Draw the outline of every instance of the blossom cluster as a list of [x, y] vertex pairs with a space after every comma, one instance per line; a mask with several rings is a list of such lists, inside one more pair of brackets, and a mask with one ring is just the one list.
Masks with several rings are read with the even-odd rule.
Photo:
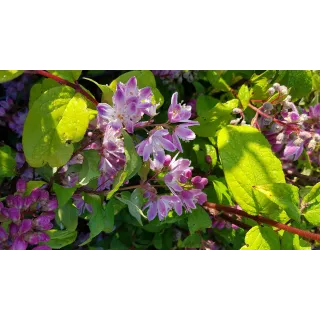
[[[171, 104], [168, 110], [168, 122], [158, 125], [153, 123], [153, 118], [157, 113], [157, 105], [152, 102], [153, 93], [150, 87], [138, 89], [136, 77], [131, 77], [126, 84], [118, 83], [113, 99], [113, 106], [102, 102], [97, 106], [98, 112], [97, 123], [98, 127], [103, 133], [103, 139], [95, 144], [90, 148], [97, 149], [101, 156], [99, 167], [101, 174], [98, 182], [100, 190], [109, 189], [113, 182], [115, 176], [124, 166], [126, 160], [124, 150], [124, 144], [121, 129], [125, 129], [130, 134], [134, 133], [136, 129], [144, 128], [148, 133], [148, 137], [136, 145], [137, 153], [146, 161], [150, 161], [150, 167], [157, 175], [161, 173], [165, 174], [163, 180], [172, 194], [158, 195], [157, 191], [149, 182], [143, 185], [145, 197], [149, 199], [144, 208], [148, 208], [148, 219], [152, 221], [158, 213], [159, 219], [163, 219], [173, 208], [178, 214], [182, 214], [183, 207], [188, 212], [195, 208], [197, 203], [203, 204], [206, 200], [206, 195], [201, 191], [207, 183], [207, 179], [198, 176], [192, 178], [192, 168], [188, 159], [177, 159], [178, 153], [172, 160], [170, 155], [164, 152], [183, 152], [181, 141], [189, 141], [195, 139], [195, 133], [188, 127], [200, 124], [189, 119], [192, 117], [192, 107], [178, 102], [178, 92], [172, 95]], [[153, 130], [147, 131], [147, 126], [152, 126]], [[144, 116], [149, 116], [150, 120], [145, 120]]]
[[[273, 100], [264, 103], [260, 109], [266, 114], [273, 117], [268, 118], [260, 115], [255, 124], [264, 134], [272, 146], [272, 150], [277, 153], [284, 162], [291, 162], [297, 160], [302, 154], [305, 149], [311, 159], [318, 167], [320, 164], [320, 104], [314, 106], [310, 106], [308, 110], [301, 109], [292, 102], [287, 87], [275, 83], [268, 91]], [[275, 98], [272, 97], [276, 94]]]
[[25, 196], [27, 183], [23, 179], [19, 179], [16, 185], [17, 194], [7, 196], [5, 202], [6, 203], [0, 202], [0, 249], [23, 250], [31, 247], [34, 250], [38, 250], [50, 249], [50, 247], [41, 243], [44, 243], [50, 240], [49, 236], [43, 231], [50, 230], [53, 226], [52, 221], [55, 217], [55, 213], [54, 210], [58, 208], [58, 203], [55, 197], [50, 197], [50, 196], [47, 190], [37, 188], [31, 191], [29, 195]]
[[192, 82], [198, 79], [198, 71], [192, 70], [185, 71], [183, 70], [154, 70], [152, 71], [155, 76], [159, 77], [164, 85], [168, 85], [169, 90], [175, 90], [177, 86], [177, 85], [182, 83], [184, 78], [187, 82], [193, 83]]
[[27, 96], [29, 93], [29, 88], [32, 80], [32, 76], [28, 75], [22, 75], [22, 76], [12, 81], [4, 83], [3, 86], [5, 89], [5, 96], [0, 102], [0, 125], [9, 127], [13, 131], [20, 137], [22, 136], [23, 126], [28, 113], [28, 109], [25, 105], [20, 105], [17, 100], [22, 101], [23, 104], [28, 101]]

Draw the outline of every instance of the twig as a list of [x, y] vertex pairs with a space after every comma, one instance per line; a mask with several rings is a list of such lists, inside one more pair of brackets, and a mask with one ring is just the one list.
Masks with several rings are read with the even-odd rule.
[[[296, 234], [302, 237], [310, 240], [314, 240], [320, 242], [320, 234], [318, 234], [307, 231], [290, 226], [275, 221], [264, 217], [259, 215], [258, 216], [254, 216], [249, 214], [242, 210], [237, 209], [223, 205], [207, 202], [206, 201], [203, 205], [204, 208], [209, 208], [215, 209], [219, 211], [223, 211], [228, 213], [232, 213], [242, 217], [248, 218], [253, 220], [259, 223], [264, 223], [277, 228], [287, 231], [291, 233]], [[207, 209], [206, 209], [209, 213], [211, 212]]]

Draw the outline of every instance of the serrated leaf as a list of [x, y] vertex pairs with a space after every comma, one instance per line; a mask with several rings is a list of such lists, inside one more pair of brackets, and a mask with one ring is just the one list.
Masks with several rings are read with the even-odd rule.
[[239, 101], [238, 99], [233, 99], [225, 103], [217, 103], [213, 108], [208, 111], [206, 116], [199, 117], [195, 119], [200, 123], [200, 126], [193, 126], [192, 129], [197, 136], [204, 137], [214, 137], [217, 131], [223, 127], [229, 124], [234, 117], [232, 114], [232, 110], [237, 107], [238, 107]]
[[58, 184], [54, 183], [53, 186], [53, 190], [56, 194], [59, 206], [59, 207], [63, 207], [69, 200], [72, 196], [77, 188], [75, 187], [67, 188]]
[[283, 85], [287, 86], [290, 90], [290, 94], [292, 98], [293, 102], [294, 101], [303, 97], [307, 96], [312, 90], [312, 75], [310, 71], [302, 70], [280, 70], [279, 75], [277, 79], [277, 82], [281, 83], [281, 85]]
[[27, 183], [26, 190], [24, 194], [24, 196], [27, 196], [31, 194], [32, 190], [37, 189], [35, 188], [39, 188], [45, 184], [47, 183], [44, 181], [38, 180], [40, 181], [28, 181]]
[[96, 150], [87, 150], [83, 151], [83, 153], [84, 158], [83, 163], [81, 169], [79, 173], [79, 184], [82, 185], [86, 185], [93, 179], [99, 177], [101, 173], [99, 169], [100, 156]]
[[208, 214], [202, 207], [198, 206], [197, 207], [197, 208], [192, 211], [192, 212], [188, 214], [188, 226], [191, 233], [194, 233], [199, 230], [209, 228], [211, 227], [212, 223], [211, 219], [210, 219]]
[[32, 108], [29, 112], [25, 124], [23, 134], [23, 147], [27, 162], [33, 167], [40, 167], [44, 165], [48, 162], [51, 167], [60, 167], [67, 163], [70, 159], [73, 152], [74, 148], [71, 142], [77, 142], [81, 141], [85, 133], [89, 123], [89, 113], [87, 110], [87, 102], [80, 93], [76, 93], [73, 88], [66, 87], [55, 87], [48, 90], [35, 101]]
[[276, 183], [274, 184], [270, 184], [254, 186], [254, 192], [256, 191], [264, 195], [271, 201], [277, 205], [281, 208], [287, 213], [289, 217], [299, 222], [300, 221], [299, 200], [299, 188], [293, 185], [284, 183]]
[[11, 177], [15, 176], [16, 172], [16, 167], [15, 152], [7, 145], [3, 145], [5, 146], [0, 147], [0, 177]]
[[162, 95], [158, 89], [156, 87], [156, 82], [153, 74], [151, 71], [143, 70], [141, 71], [131, 71], [123, 74], [118, 77], [117, 79], [113, 80], [109, 86], [115, 92], [118, 81], [119, 82], [126, 83], [131, 77], [135, 76], [137, 80], [137, 84], [139, 89], [141, 89], [145, 87], [150, 87], [154, 95], [154, 99], [153, 103], [155, 103], [159, 104], [159, 107], [163, 105], [164, 99]]
[[50, 230], [45, 232], [50, 236], [50, 238], [49, 242], [45, 243], [53, 249], [60, 249], [72, 243], [76, 240], [77, 236], [77, 231], [73, 231], [63, 230], [64, 231], [56, 230]]
[[11, 70], [0, 70], [0, 83], [4, 83], [12, 80], [20, 76], [25, 71]]
[[80, 76], [82, 72], [81, 70], [49, 70], [47, 71], [54, 75], [69, 81], [71, 82], [75, 82]]
[[185, 238], [183, 242], [183, 246], [186, 248], [200, 248], [201, 244], [201, 236], [199, 234], [195, 233], [195, 234], [190, 235], [186, 238]]
[[250, 93], [247, 85], [243, 84], [240, 89], [238, 93], [238, 96], [242, 106], [242, 107], [244, 111], [247, 107], [250, 100]]
[[227, 126], [220, 131], [218, 138], [218, 148], [225, 176], [229, 189], [232, 193], [234, 198], [244, 211], [253, 214], [258, 214], [260, 206], [264, 207], [265, 203], [270, 201], [261, 194], [261, 198], [253, 193], [253, 186], [276, 183], [285, 183], [285, 178], [280, 160], [274, 155], [267, 140], [257, 129], [246, 126]]
[[59, 202], [59, 207], [57, 210], [57, 217], [67, 230], [72, 231], [76, 230], [78, 223], [78, 210], [73, 204], [72, 200], [69, 197], [69, 200], [62, 207]]
[[280, 250], [280, 243], [279, 236], [271, 227], [267, 226], [255, 226], [248, 231], [245, 237], [245, 241], [246, 245], [241, 248], [241, 250]]

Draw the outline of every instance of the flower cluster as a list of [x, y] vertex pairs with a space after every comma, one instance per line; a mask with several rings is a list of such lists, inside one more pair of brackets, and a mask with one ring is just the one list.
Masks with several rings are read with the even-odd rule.
[[30, 83], [33, 78], [29, 75], [22, 75], [22, 76], [12, 81], [2, 84], [5, 89], [5, 98], [0, 101], [0, 125], [9, 127], [13, 131], [20, 137], [22, 136], [23, 126], [28, 113], [28, 108], [24, 105], [19, 105], [18, 100], [24, 104], [27, 99], [29, 92]]
[[255, 122], [255, 126], [259, 128], [265, 135], [272, 146], [273, 151], [279, 154], [280, 158], [284, 161], [296, 161], [305, 149], [309, 155], [311, 160], [315, 161], [315, 165], [320, 165], [319, 149], [320, 147], [320, 104], [309, 107], [308, 111], [302, 109], [298, 107], [293, 103], [286, 87], [279, 84], [275, 83], [268, 91], [271, 96], [277, 95], [274, 99], [269, 102], [265, 102], [260, 109], [266, 114], [274, 117], [275, 122], [270, 118], [259, 116], [258, 120]]
[[58, 206], [56, 198], [50, 196], [47, 190], [39, 189], [34, 189], [28, 196], [24, 196], [26, 189], [26, 181], [19, 179], [16, 186], [17, 191], [15, 195], [8, 195], [4, 203], [0, 202], [0, 220], [2, 223], [0, 226], [0, 249], [24, 250], [31, 246], [33, 250], [42, 249], [50, 249], [50, 247], [41, 243], [49, 241], [50, 239], [48, 235], [43, 231], [50, 230], [53, 226], [52, 221], [55, 217], [54, 211]]
[[198, 79], [198, 71], [194, 70], [182, 71], [184, 70], [152, 70], [153, 74], [161, 79], [164, 85], [168, 85], [169, 90], [175, 90], [177, 86], [177, 85], [182, 83], [184, 78], [188, 82], [192, 83], [193, 81]]

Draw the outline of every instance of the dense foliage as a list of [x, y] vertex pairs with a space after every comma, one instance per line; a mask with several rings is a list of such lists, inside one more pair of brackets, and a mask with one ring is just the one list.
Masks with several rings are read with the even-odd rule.
[[40, 70], [32, 71], [10, 71], [0, 71], [0, 249], [204, 249], [208, 250], [229, 249], [254, 250], [275, 249], [313, 249], [320, 245], [320, 103], [320, 72], [316, 71], [103, 71]]

